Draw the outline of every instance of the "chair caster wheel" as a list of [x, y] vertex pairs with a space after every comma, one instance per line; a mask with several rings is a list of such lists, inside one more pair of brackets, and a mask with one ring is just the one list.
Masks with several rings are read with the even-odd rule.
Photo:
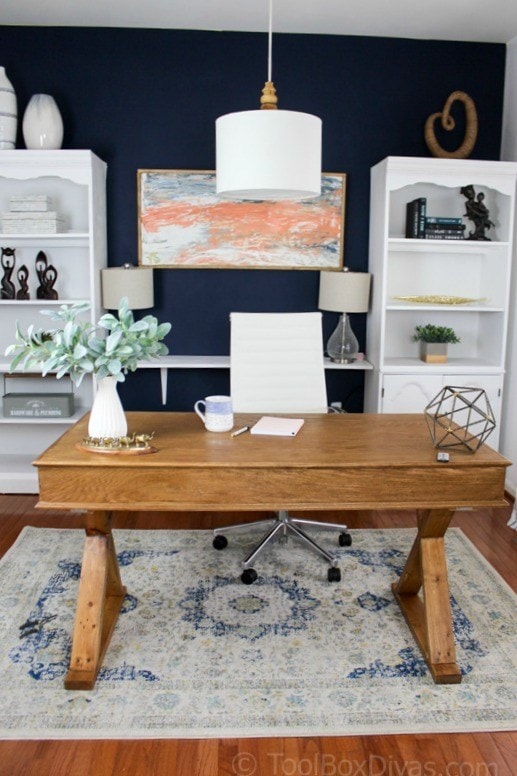
[[250, 569], [246, 569], [242, 572], [241, 576], [241, 580], [243, 584], [250, 585], [255, 582], [258, 576], [256, 571], [251, 568]]
[[340, 582], [341, 580], [341, 572], [339, 568], [337, 567], [330, 567], [328, 570], [328, 581], [331, 582]]
[[221, 535], [216, 535], [213, 540], [213, 547], [218, 550], [222, 550], [223, 549], [227, 546], [228, 542], [227, 538], [225, 536]]
[[340, 546], [344, 547], [348, 547], [352, 545], [352, 539], [351, 535], [345, 532], [341, 532], [343, 533], [340, 533], [338, 541]]

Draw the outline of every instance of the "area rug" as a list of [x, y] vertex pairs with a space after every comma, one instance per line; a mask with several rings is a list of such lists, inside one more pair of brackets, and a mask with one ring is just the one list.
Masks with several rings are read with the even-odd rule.
[[[69, 692], [62, 686], [68, 663], [83, 542], [83, 531], [26, 528], [0, 563], [0, 737], [5, 738], [153, 738], [341, 735], [515, 729], [517, 720], [515, 613], [516, 596], [457, 528], [448, 532], [446, 542], [457, 655], [463, 678], [461, 685], [434, 685], [389, 588], [399, 574], [416, 532], [410, 529], [353, 531], [353, 547], [334, 549], [341, 557], [342, 582], [328, 583], [325, 563], [297, 544], [275, 545], [257, 565], [258, 581], [249, 587], [239, 581], [241, 559], [250, 545], [250, 535], [233, 538], [224, 551], [213, 550], [210, 531], [115, 531], [115, 544], [128, 594], [94, 690]], [[323, 532], [318, 538], [328, 545], [335, 540]]]

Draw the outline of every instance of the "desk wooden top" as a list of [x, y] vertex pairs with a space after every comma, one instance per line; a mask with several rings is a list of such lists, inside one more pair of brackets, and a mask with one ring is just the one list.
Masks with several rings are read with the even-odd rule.
[[[452, 450], [449, 463], [438, 463], [424, 415], [331, 414], [305, 416], [305, 423], [296, 437], [266, 437], [247, 433], [232, 438], [230, 433], [207, 433], [195, 413], [127, 413], [130, 434], [155, 432], [153, 443], [157, 453], [140, 456], [93, 454], [75, 448], [87, 434], [87, 416], [71, 428], [36, 460], [40, 483], [40, 506], [66, 509], [75, 508], [121, 510], [235, 510], [453, 507], [503, 505], [505, 469], [511, 463], [485, 444], [474, 454]], [[235, 417], [235, 428], [252, 424], [261, 416], [242, 414]]]

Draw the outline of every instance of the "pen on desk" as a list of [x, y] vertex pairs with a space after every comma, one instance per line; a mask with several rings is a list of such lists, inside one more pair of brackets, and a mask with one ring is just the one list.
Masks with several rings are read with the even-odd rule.
[[236, 431], [231, 434], [232, 437], [235, 437], [248, 431], [249, 431], [250, 427], [248, 426], [246, 426]]

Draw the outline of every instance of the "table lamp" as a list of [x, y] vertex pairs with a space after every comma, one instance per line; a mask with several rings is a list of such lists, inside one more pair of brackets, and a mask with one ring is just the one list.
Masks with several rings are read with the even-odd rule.
[[139, 267], [127, 263], [120, 267], [105, 268], [101, 270], [102, 294], [102, 306], [109, 310], [115, 310], [119, 308], [120, 300], [124, 297], [128, 298], [129, 306], [131, 310], [150, 308], [154, 306], [153, 274], [153, 269], [148, 267]]
[[326, 349], [331, 361], [343, 364], [355, 361], [359, 350], [359, 344], [350, 324], [349, 313], [363, 313], [368, 311], [371, 275], [367, 273], [350, 272], [347, 268], [341, 272], [329, 271], [320, 271], [320, 282], [318, 307], [323, 310], [339, 312], [341, 313], [337, 327], [328, 340]]

